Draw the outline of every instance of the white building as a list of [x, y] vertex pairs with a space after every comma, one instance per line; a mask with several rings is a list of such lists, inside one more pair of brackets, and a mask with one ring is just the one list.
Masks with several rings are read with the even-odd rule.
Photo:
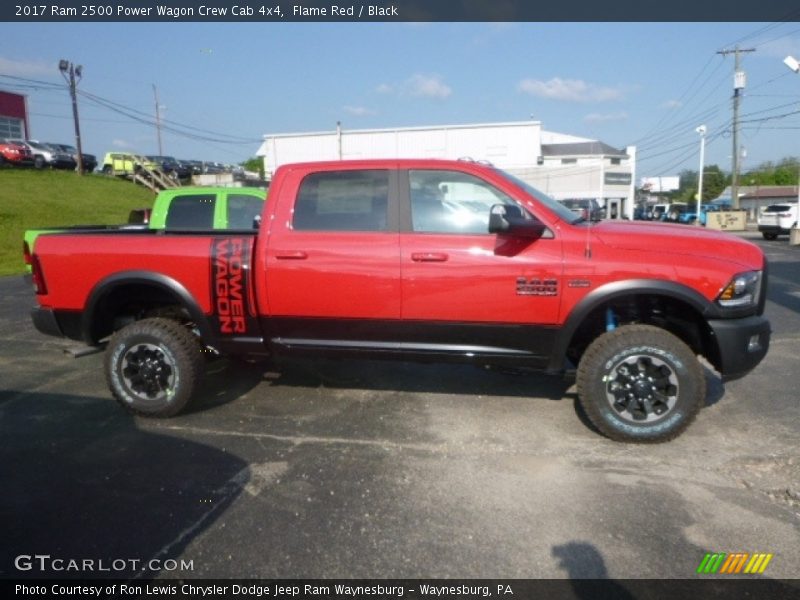
[[635, 173], [635, 146], [621, 151], [595, 140], [542, 130], [541, 121], [363, 130], [338, 130], [325, 132], [286, 134], [267, 134], [257, 153], [263, 160], [267, 178], [282, 164], [307, 161], [382, 158], [427, 158], [484, 160], [517, 176], [556, 199], [593, 198], [608, 208], [608, 213], [632, 217]]

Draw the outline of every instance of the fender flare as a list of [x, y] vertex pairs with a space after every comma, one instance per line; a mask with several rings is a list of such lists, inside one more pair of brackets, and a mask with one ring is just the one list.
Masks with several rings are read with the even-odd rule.
[[103, 279], [92, 288], [84, 308], [81, 321], [81, 332], [84, 340], [89, 344], [95, 344], [92, 333], [95, 315], [101, 303], [110, 293], [119, 288], [130, 284], [147, 285], [156, 287], [176, 298], [179, 304], [188, 311], [189, 315], [199, 328], [202, 338], [209, 341], [212, 337], [212, 330], [206, 316], [195, 299], [185, 286], [178, 281], [163, 274], [146, 271], [126, 271], [113, 274]]
[[714, 304], [695, 290], [685, 285], [673, 281], [642, 279], [634, 279], [607, 283], [593, 290], [578, 302], [569, 314], [556, 339], [551, 353], [548, 371], [557, 372], [562, 370], [568, 347], [576, 331], [590, 313], [602, 305], [617, 298], [633, 295], [644, 295], [666, 297], [679, 300], [690, 305], [706, 318], [714, 318], [718, 316], [718, 311]]

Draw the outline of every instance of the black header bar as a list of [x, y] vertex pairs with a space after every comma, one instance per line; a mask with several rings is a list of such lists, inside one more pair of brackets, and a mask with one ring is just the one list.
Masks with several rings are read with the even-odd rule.
[[587, 22], [794, 22], [800, 20], [800, 8], [795, 0], [760, 0], [756, 2], [733, 2], [722, 5], [717, 2], [690, 0], [670, 0], [666, 2], [649, 2], [641, 0], [615, 0], [611, 3], [594, 0], [574, 0], [567, 2], [548, 0], [340, 0], [335, 2], [314, 0], [13, 0], [0, 3], [0, 20], [10, 22], [261, 22]]

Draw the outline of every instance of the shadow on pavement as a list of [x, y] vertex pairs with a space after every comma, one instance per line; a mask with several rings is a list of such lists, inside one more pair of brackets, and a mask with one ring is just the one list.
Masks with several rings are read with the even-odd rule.
[[[135, 419], [122, 412], [111, 400], [63, 394], [0, 391], [0, 462], [2, 466], [2, 493], [0, 497], [0, 519], [3, 524], [3, 541], [0, 553], [0, 577], [26, 578], [31, 577], [125, 578], [157, 576], [168, 559], [179, 559], [185, 547], [219, 517], [240, 493], [249, 476], [246, 463], [235, 456], [195, 442], [138, 430]], [[49, 554], [49, 560], [17, 558]], [[82, 569], [83, 561], [94, 561], [90, 569]], [[191, 568], [180, 575], [191, 576]], [[78, 568], [70, 569], [72, 559]], [[160, 562], [147, 565], [152, 558]]]

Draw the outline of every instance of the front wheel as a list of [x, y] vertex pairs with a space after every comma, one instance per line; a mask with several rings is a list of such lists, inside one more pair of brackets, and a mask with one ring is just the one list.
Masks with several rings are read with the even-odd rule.
[[178, 414], [188, 403], [197, 387], [203, 373], [203, 358], [200, 346], [195, 336], [186, 328], [176, 321], [163, 318], [150, 318], [135, 322], [116, 332], [109, 342], [105, 357], [105, 372], [108, 385], [115, 399], [129, 412], [149, 417], [169, 417]]
[[771, 233], [763, 232], [762, 235], [765, 240], [774, 240], [778, 238], [777, 234], [773, 233]]
[[650, 325], [627, 325], [601, 335], [586, 350], [580, 362], [577, 375], [577, 385], [581, 405], [592, 423], [606, 436], [617, 441], [651, 443], [669, 441], [686, 429], [695, 417], [705, 398], [705, 374], [694, 352], [681, 340], [665, 330]]

